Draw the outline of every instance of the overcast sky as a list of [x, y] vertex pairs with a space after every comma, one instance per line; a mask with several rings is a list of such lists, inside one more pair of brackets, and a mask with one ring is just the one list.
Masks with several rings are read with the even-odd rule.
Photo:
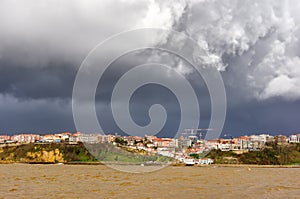
[[[83, 60], [95, 46], [109, 37], [120, 32], [138, 28], [162, 28], [181, 32], [194, 39], [201, 48], [201, 52], [193, 52], [202, 59], [202, 63], [217, 68], [223, 77], [227, 98], [227, 113], [223, 133], [235, 135], [264, 133], [277, 134], [288, 134], [300, 132], [299, 120], [300, 116], [300, 2], [296, 0], [287, 1], [267, 0], [198, 0], [175, 1], [133, 0], [105, 0], [101, 1], [67, 0], [22, 1], [14, 0], [1, 0], [0, 8], [0, 133], [44, 133], [66, 131], [76, 131], [72, 114], [72, 89], [77, 72]], [[143, 63], [159, 62], [167, 64], [186, 77], [192, 84], [199, 100], [201, 115], [199, 128], [207, 128], [211, 114], [209, 94], [203, 80], [188, 64], [174, 56], [155, 51], [128, 54], [115, 61], [105, 73], [104, 78], [100, 80], [101, 87], [97, 88], [96, 105], [99, 121], [105, 131], [110, 133], [120, 131], [113, 119], [109, 103], [114, 85], [126, 70]], [[177, 128], [180, 120], [180, 105], [172, 92], [166, 88], [156, 85], [147, 85], [137, 90], [132, 97], [130, 108], [132, 118], [138, 125], [145, 125], [149, 123], [148, 111], [150, 106], [158, 103], [163, 105], [167, 111], [168, 119], [160, 135], [167, 136]], [[163, 79], [166, 74], [159, 74]]]

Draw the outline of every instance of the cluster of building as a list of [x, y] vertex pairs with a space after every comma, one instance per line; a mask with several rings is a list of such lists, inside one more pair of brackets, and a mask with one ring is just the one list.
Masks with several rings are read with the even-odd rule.
[[121, 136], [117, 134], [113, 135], [97, 134], [87, 134], [78, 132], [74, 133], [66, 132], [61, 133], [40, 135], [34, 134], [0, 135], [0, 144], [11, 143], [32, 143], [37, 142], [41, 143], [60, 142], [66, 142], [75, 143], [79, 142], [92, 143], [113, 143], [117, 138], [121, 138], [128, 147], [146, 150], [168, 148], [187, 148], [192, 151], [197, 152], [207, 149], [219, 149], [223, 151], [236, 150], [258, 150], [264, 147], [267, 142], [292, 143], [300, 143], [300, 134], [294, 134], [289, 136], [281, 135], [274, 136], [267, 134], [222, 138], [211, 140], [199, 139], [199, 137], [193, 135], [181, 136], [178, 138], [159, 138], [155, 136], [149, 136], [145, 135], [145, 137], [133, 136]]
[[[192, 154], [202, 154], [213, 149], [219, 149], [222, 151], [231, 151], [242, 152], [254, 150], [261, 150], [268, 142], [287, 143], [300, 143], [300, 134], [294, 134], [289, 136], [281, 135], [274, 136], [267, 134], [234, 137], [230, 136], [227, 138], [220, 138], [212, 140], [208, 140], [202, 139], [195, 135], [183, 135], [178, 138], [159, 138], [155, 136], [149, 136], [145, 135], [145, 137], [133, 136], [108, 135], [100, 134], [87, 134], [78, 132], [74, 133], [66, 132], [61, 132], [63, 133], [42, 135], [34, 134], [30, 134], [4, 135], [0, 135], [0, 144], [21, 143], [39, 143], [66, 142], [70, 144], [75, 144], [79, 142], [88, 143], [111, 143], [115, 145], [122, 145], [129, 148], [146, 151], [159, 154], [165, 156], [172, 157], [181, 160], [188, 157]], [[211, 160], [204, 159], [198, 161], [206, 164], [211, 162]]]
[[0, 144], [21, 143], [19, 144], [30, 143], [50, 143], [54, 142], [58, 143], [61, 142], [76, 143], [80, 142], [95, 143], [113, 142], [116, 136], [112, 135], [89, 134], [86, 134], [78, 132], [74, 133], [66, 132], [61, 132], [63, 133], [49, 134], [42, 135], [36, 134], [22, 134], [10, 135], [0, 135]]

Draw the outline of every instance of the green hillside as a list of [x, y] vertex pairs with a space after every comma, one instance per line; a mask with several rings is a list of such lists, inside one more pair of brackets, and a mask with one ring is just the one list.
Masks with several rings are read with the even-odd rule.
[[266, 143], [266, 147], [260, 151], [251, 151], [241, 154], [237, 154], [232, 151], [228, 151], [212, 150], [207, 156], [214, 159], [215, 163], [220, 164], [247, 164], [270, 165], [287, 165], [300, 164], [300, 143], [295, 143], [277, 144], [276, 142]]

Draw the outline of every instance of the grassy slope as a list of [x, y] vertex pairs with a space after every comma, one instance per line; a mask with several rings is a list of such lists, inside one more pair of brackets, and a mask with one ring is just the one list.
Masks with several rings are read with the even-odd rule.
[[141, 163], [149, 161], [165, 162], [171, 160], [170, 158], [164, 157], [159, 155], [155, 155], [144, 151], [145, 150], [139, 150], [126, 148], [119, 145], [119, 147], [114, 146], [111, 144], [94, 144], [92, 145], [86, 145], [86, 146], [94, 157], [95, 157], [99, 160], [105, 162], [118, 162], [137, 163]]

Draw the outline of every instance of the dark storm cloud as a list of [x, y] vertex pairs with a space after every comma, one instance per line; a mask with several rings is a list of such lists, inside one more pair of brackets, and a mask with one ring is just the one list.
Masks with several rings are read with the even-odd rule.
[[77, 71], [75, 67], [68, 63], [63, 63], [58, 61], [50, 63], [44, 67], [27, 67], [23, 65], [22, 66], [13, 64], [8, 61], [4, 60], [0, 60], [0, 93], [14, 96], [14, 97], [22, 99], [33, 99], [66, 98], [70, 99], [71, 98], [73, 83]]
[[[177, 131], [180, 121], [180, 107], [175, 95], [168, 88], [155, 84], [150, 84], [152, 85], [142, 86], [136, 91], [131, 98], [129, 106], [130, 108], [132, 119], [139, 125], [143, 126], [147, 125], [150, 121], [148, 113], [150, 107], [154, 104], [161, 104], [166, 110], [168, 115], [166, 123], [159, 135], [168, 135], [172, 137]], [[125, 73], [136, 66], [143, 64], [157, 62], [152, 59], [147, 59], [150, 55], [142, 51], [138, 51], [134, 53], [124, 56], [113, 62], [109, 68], [104, 74], [98, 85], [96, 96], [96, 100], [101, 104], [98, 110], [98, 117], [101, 124], [106, 132], [122, 132], [114, 122], [113, 116], [111, 110], [110, 103], [112, 92], [118, 80]], [[186, 76], [193, 87], [197, 95], [201, 112], [200, 125], [203, 128], [207, 128], [209, 123], [210, 113], [210, 103], [209, 94], [205, 84], [200, 75], [201, 74], [194, 73]], [[174, 60], [175, 59], [174, 55], [169, 54], [165, 54], [159, 58], [163, 58], [158, 62], [166, 65], [176, 67]], [[162, 78], [166, 78], [166, 74], [156, 74]], [[192, 67], [186, 63], [184, 64], [187, 69]], [[128, 106], [127, 104], [123, 104], [124, 106]], [[151, 75], [150, 71], [148, 75]], [[175, 81], [172, 83], [176, 83], [176, 79]]]
[[281, 99], [273, 100], [268, 100], [264, 102], [251, 101], [247, 100], [242, 101], [238, 104], [235, 103], [233, 107], [229, 102], [228, 112], [223, 132], [223, 134], [230, 134], [234, 136], [239, 135], [247, 135], [263, 133], [267, 133], [275, 135], [279, 134], [283, 134], [287, 135], [299, 132], [299, 127], [298, 122], [300, 105], [300, 101], [288, 102], [284, 101]]
[[[11, 0], [5, 0], [0, 3], [0, 132], [38, 132], [75, 130], [72, 115], [71, 104], [72, 90], [77, 70], [85, 57], [94, 46], [113, 34], [137, 27], [156, 27], [173, 28], [189, 35], [205, 50], [205, 54], [195, 54], [207, 65], [219, 68], [223, 76], [228, 98], [228, 109], [224, 133], [238, 134], [290, 132], [299, 132], [298, 122], [300, 105], [299, 101], [300, 81], [300, 56], [299, 1], [245, 1], [241, 3], [235, 0], [225, 1], [121, 1], [100, 1], [86, 2], [78, 0], [74, 1], [48, 1], [38, 2], [30, 0], [22, 2]], [[157, 53], [140, 52], [120, 59], [113, 63], [99, 83], [96, 97], [98, 116], [108, 132], [121, 131], [113, 121], [109, 105], [112, 89], [118, 78], [129, 69], [138, 64], [154, 61], [170, 65], [183, 74], [190, 80], [199, 98], [201, 114], [200, 128], [206, 128], [210, 119], [210, 101], [207, 89], [200, 77], [191, 70], [186, 63], [181, 63], [176, 57]], [[168, 111], [169, 119], [163, 131], [164, 135], [174, 131], [180, 118], [178, 103], [172, 94], [164, 88], [158, 88], [151, 86], [140, 89], [132, 98], [130, 106], [133, 119], [139, 124], [144, 125], [149, 122], [148, 109], [154, 103], [162, 103]], [[112, 46], [112, 50], [117, 46]]]
[[75, 127], [73, 122], [71, 109], [71, 105], [69, 101], [59, 100], [20, 100], [13, 97], [4, 95], [0, 95], [0, 108], [1, 112], [0, 116], [1, 134], [14, 133], [45, 133], [67, 131], [75, 131]]

